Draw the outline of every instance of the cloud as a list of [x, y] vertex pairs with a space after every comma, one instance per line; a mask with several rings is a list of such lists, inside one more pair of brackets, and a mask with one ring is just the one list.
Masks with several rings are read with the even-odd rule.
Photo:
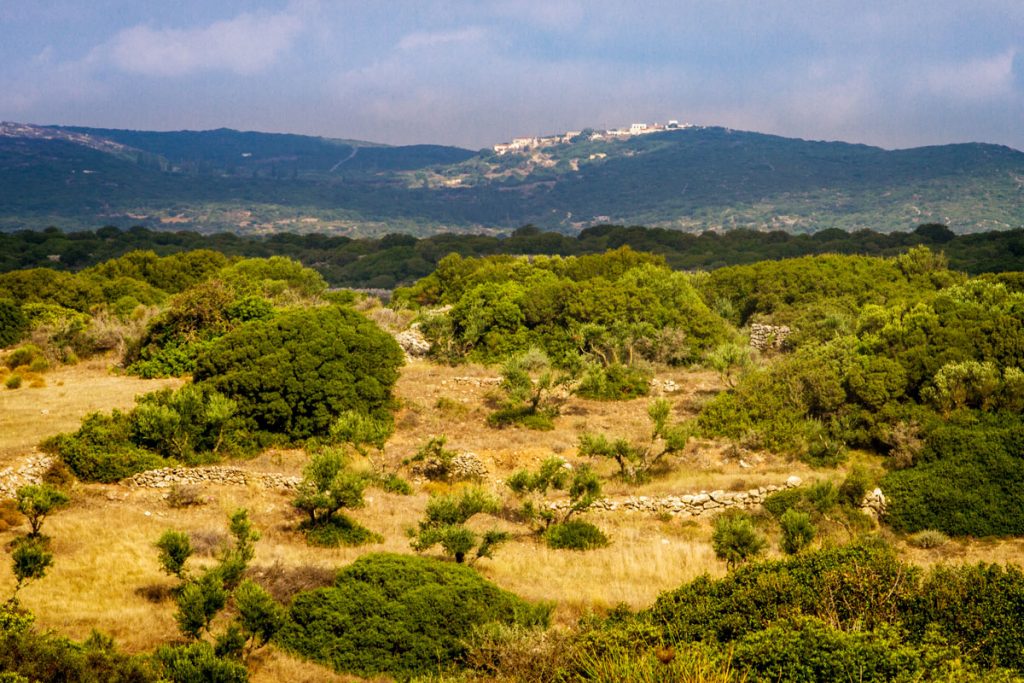
[[945, 64], [930, 67], [925, 75], [924, 86], [933, 94], [949, 99], [972, 101], [992, 99], [1007, 96], [1014, 90], [1014, 74], [1017, 57], [1017, 49], [1009, 49], [995, 56]]
[[398, 49], [408, 51], [445, 46], [480, 42], [486, 38], [486, 31], [479, 27], [467, 27], [462, 29], [438, 32], [416, 32], [405, 35], [398, 42]]
[[274, 64], [290, 47], [304, 27], [300, 17], [288, 13], [272, 14], [257, 14], [243, 13], [230, 20], [216, 22], [204, 27], [185, 29], [157, 29], [141, 24], [120, 32], [107, 43], [93, 50], [88, 59], [97, 62], [105, 62], [124, 72], [149, 76], [176, 77], [203, 71], [226, 71], [241, 75], [252, 75]]

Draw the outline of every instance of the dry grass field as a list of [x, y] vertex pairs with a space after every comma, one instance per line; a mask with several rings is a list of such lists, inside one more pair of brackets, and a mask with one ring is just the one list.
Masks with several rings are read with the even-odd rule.
[[[53, 538], [54, 564], [45, 578], [22, 589], [21, 599], [43, 625], [81, 639], [97, 628], [131, 651], [147, 651], [178, 636], [167, 591], [174, 581], [160, 572], [153, 543], [168, 528], [190, 531], [208, 558], [226, 536], [226, 514], [244, 506], [262, 535], [251, 571], [278, 597], [284, 599], [298, 590], [330, 582], [334, 569], [370, 551], [410, 552], [406, 532], [420, 518], [433, 483], [406, 497], [369, 490], [366, 507], [352, 513], [361, 523], [385, 537], [383, 543], [352, 549], [329, 550], [309, 547], [295, 529], [298, 518], [285, 491], [254, 486], [211, 486], [202, 492], [205, 504], [178, 509], [169, 506], [163, 490], [78, 484], [71, 505], [46, 521], [46, 533]], [[710, 520], [608, 512], [589, 516], [613, 539], [609, 548], [583, 553], [549, 550], [512, 525], [517, 538], [477, 565], [484, 576], [529, 599], [556, 601], [555, 622], [570, 624], [581, 614], [623, 603], [635, 608], [647, 605], [661, 592], [706, 572], [718, 576], [726, 570], [710, 550]], [[553, 431], [495, 430], [485, 425], [487, 393], [493, 389], [494, 370], [473, 366], [446, 368], [416, 361], [405, 368], [396, 391], [401, 402], [395, 435], [388, 444], [384, 458], [394, 464], [411, 455], [431, 436], [446, 435], [450, 449], [476, 452], [491, 471], [485, 486], [504, 496], [501, 482], [512, 470], [535, 464], [553, 452], [573, 461], [579, 434], [588, 430], [641, 438], [647, 430], [646, 399], [617, 403], [567, 399]], [[176, 382], [145, 381], [112, 374], [103, 361], [47, 372], [45, 388], [0, 389], [0, 466], [16, 465], [44, 437], [75, 428], [82, 415], [94, 410], [131, 407], [133, 396]], [[683, 493], [714, 489], [739, 490], [783, 481], [793, 473], [805, 479], [842, 476], [842, 472], [815, 472], [798, 463], [762, 453], [732, 453], [718, 443], [691, 443], [668, 475], [640, 488], [609, 482], [606, 495]], [[1024, 555], [1024, 541], [954, 542], [935, 550], [918, 550], [901, 545], [908, 558], [925, 566], [940, 561], [1019, 561]], [[255, 681], [351, 681], [267, 647], [252, 660]], [[678, 383], [680, 390], [668, 396], [679, 419], [692, 415], [706, 397], [721, 389], [715, 373], [681, 371], [664, 377]], [[252, 471], [300, 475], [306, 456], [301, 450], [269, 451], [237, 465]], [[14, 581], [7, 562], [0, 563], [0, 598], [11, 593]], [[5, 546], [15, 532], [0, 533]], [[607, 462], [600, 471], [612, 474]]]

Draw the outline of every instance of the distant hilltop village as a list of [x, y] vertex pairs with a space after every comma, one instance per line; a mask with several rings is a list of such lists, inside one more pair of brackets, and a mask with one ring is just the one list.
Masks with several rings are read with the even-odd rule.
[[680, 124], [677, 120], [671, 120], [666, 124], [654, 123], [649, 125], [645, 123], [633, 123], [627, 128], [610, 129], [606, 130], [567, 131], [563, 134], [545, 137], [535, 137], [513, 138], [511, 142], [493, 145], [494, 152], [500, 155], [537, 149], [562, 144], [569, 144], [578, 140], [585, 132], [587, 141], [619, 139], [639, 135], [672, 130], [678, 130], [695, 127], [689, 123]]

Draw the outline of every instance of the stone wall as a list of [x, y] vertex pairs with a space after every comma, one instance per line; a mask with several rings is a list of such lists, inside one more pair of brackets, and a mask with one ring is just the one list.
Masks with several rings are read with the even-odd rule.
[[777, 326], [754, 323], [750, 327], [750, 346], [755, 349], [761, 352], [770, 351], [777, 351], [783, 349], [791, 331], [788, 326]]
[[[623, 498], [603, 498], [594, 503], [591, 509], [595, 511], [625, 511], [655, 513], [665, 513], [695, 517], [706, 513], [719, 512], [729, 509], [750, 509], [760, 506], [768, 495], [778, 491], [799, 486], [801, 482], [800, 477], [792, 476], [782, 485], [770, 485], [739, 492], [730, 492], [719, 490], [680, 495], [658, 497], [638, 496], [631, 496]], [[566, 509], [568, 502], [552, 502], [547, 504], [551, 509], [560, 511]]]
[[214, 484], [243, 485], [257, 484], [267, 488], [295, 489], [302, 479], [274, 473], [253, 473], [238, 468], [213, 466], [214, 467], [173, 467], [147, 471], [122, 480], [121, 484], [131, 487], [146, 488], [169, 488], [175, 485], [191, 485]]

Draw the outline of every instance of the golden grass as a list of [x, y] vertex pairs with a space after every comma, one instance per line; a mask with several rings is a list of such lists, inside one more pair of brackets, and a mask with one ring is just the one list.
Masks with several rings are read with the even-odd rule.
[[[294, 527], [299, 520], [286, 491], [249, 487], [207, 486], [202, 493], [212, 501], [203, 506], [172, 510], [163, 498], [165, 491], [81, 484], [71, 506], [48, 519], [44, 531], [53, 538], [54, 564], [46, 577], [25, 587], [20, 595], [24, 605], [38, 614], [39, 624], [82, 639], [94, 628], [109, 633], [130, 652], [148, 651], [178, 637], [170, 601], [152, 603], [142, 592], [148, 587], [172, 585], [174, 581], [160, 572], [153, 543], [166, 528], [225, 534], [227, 512], [245, 506], [262, 535], [253, 564], [254, 571], [331, 571], [370, 551], [411, 552], [406, 532], [420, 519], [430, 491], [446, 487], [423, 487], [410, 498], [369, 490], [365, 508], [351, 512], [355, 519], [385, 537], [383, 543], [359, 548], [322, 549], [309, 547]], [[624, 604], [637, 609], [651, 604], [658, 594], [702, 574], [721, 575], [726, 570], [710, 548], [710, 518], [687, 520], [640, 513], [594, 513], [588, 517], [612, 538], [610, 547], [584, 553], [550, 550], [524, 531], [499, 520], [479, 520], [482, 529], [493, 523], [516, 532], [516, 538], [476, 565], [481, 573], [498, 584], [529, 599], [556, 602], [555, 621], [568, 625], [582, 614]], [[646, 413], [647, 399], [613, 403], [568, 399], [550, 432], [537, 432], [516, 428], [495, 430], [486, 426], [485, 396], [492, 386], [459, 380], [495, 378], [495, 371], [477, 366], [446, 368], [415, 361], [404, 369], [396, 390], [402, 404], [395, 434], [386, 447], [385, 459], [394, 465], [413, 454], [431, 435], [447, 435], [449, 448], [476, 451], [491, 471], [487, 488], [508, 497], [498, 481], [555, 453], [574, 461], [580, 432], [601, 431], [617, 437], [643, 438], [649, 428]], [[78, 420], [90, 411], [130, 407], [139, 393], [177, 384], [177, 380], [147, 381], [111, 374], [105, 360], [52, 370], [44, 388], [0, 392], [0, 465], [10, 464], [48, 435], [77, 428]], [[608, 480], [606, 495], [663, 495], [715, 489], [742, 490], [783, 481], [794, 473], [807, 480], [825, 477], [841, 480], [842, 471], [816, 471], [768, 453], [734, 453], [719, 443], [694, 441], [674, 463], [672, 471], [639, 488]], [[912, 549], [896, 537], [902, 556], [918, 564], [989, 561], [1020, 563], [1024, 555], [1024, 540], [956, 542], [931, 550]], [[254, 681], [347, 681], [318, 667], [268, 647], [251, 661]], [[670, 397], [678, 420], [693, 415], [702, 400], [721, 387], [713, 372], [677, 372], [670, 375], [683, 389]], [[254, 471], [299, 475], [308, 457], [302, 450], [272, 450], [236, 465]], [[0, 565], [0, 600], [14, 589], [8, 563]], [[855, 453], [855, 460], [873, 469], [879, 466], [877, 459]], [[614, 462], [597, 463], [602, 474], [614, 475]], [[8, 544], [17, 530], [0, 531], [0, 543]]]
[[106, 358], [97, 358], [72, 366], [61, 366], [46, 373], [45, 387], [32, 387], [27, 379], [19, 390], [0, 390], [0, 467], [8, 465], [13, 458], [30, 452], [45, 438], [61, 432], [76, 430], [83, 416], [91, 412], [110, 410], [114, 408], [126, 409], [132, 406], [137, 395], [168, 386], [179, 386], [183, 381], [176, 379], [146, 380], [115, 374], [111, 371], [111, 361]]

